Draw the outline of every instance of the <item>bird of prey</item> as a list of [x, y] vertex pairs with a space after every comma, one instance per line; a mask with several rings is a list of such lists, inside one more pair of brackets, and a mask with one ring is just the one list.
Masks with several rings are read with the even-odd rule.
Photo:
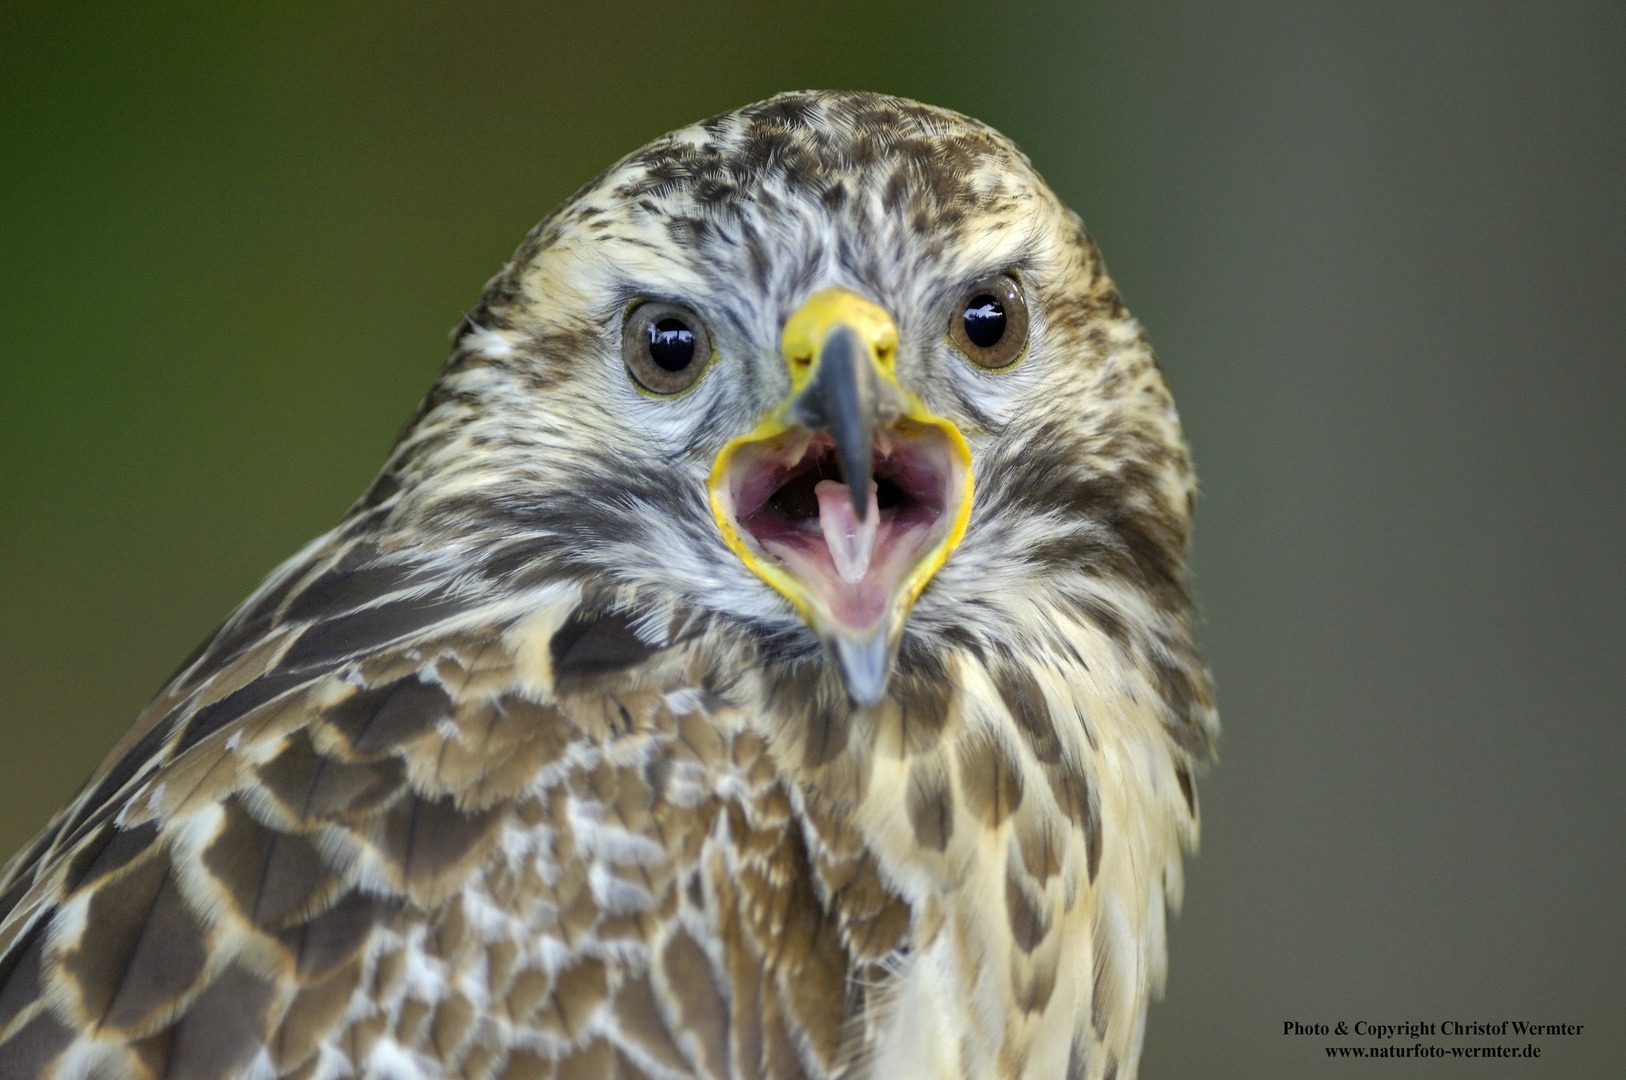
[[1165, 978], [1165, 928], [1199, 824], [1192, 776], [1210, 757], [1218, 726], [1184, 575], [1194, 480], [1167, 384], [1087, 234], [1008, 139], [967, 116], [873, 93], [788, 93], [669, 134], [607, 169], [536, 226], [458, 327], [451, 357], [373, 484], [337, 527], [279, 567], [176, 674], [71, 805], [0, 876], [0, 1077], [66, 1080], [361, 1077], [482, 1080], [1133, 1078], [1149, 999]]

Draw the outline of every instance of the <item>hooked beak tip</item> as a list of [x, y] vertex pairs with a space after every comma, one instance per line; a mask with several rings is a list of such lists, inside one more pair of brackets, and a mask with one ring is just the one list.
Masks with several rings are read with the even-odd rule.
[[886, 633], [877, 633], [864, 640], [856, 640], [843, 636], [836, 636], [833, 643], [839, 670], [848, 693], [859, 706], [870, 706], [878, 703], [885, 694], [891, 670], [891, 651]]
[[795, 399], [790, 417], [810, 429], [827, 429], [831, 432], [857, 520], [866, 521], [868, 510], [868, 488], [873, 477], [872, 436], [879, 409], [877, 375], [868, 345], [858, 331], [842, 321], [831, 326], [820, 347], [818, 363], [812, 380]]
[[862, 484], [848, 483], [851, 500], [856, 519], [861, 523], [866, 521], [869, 506], [868, 491], [870, 484], [867, 476]]

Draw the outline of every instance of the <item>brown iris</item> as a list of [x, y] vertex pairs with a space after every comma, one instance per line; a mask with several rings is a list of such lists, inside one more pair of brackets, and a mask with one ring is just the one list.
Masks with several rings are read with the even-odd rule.
[[681, 305], [665, 302], [645, 302], [629, 312], [623, 335], [623, 356], [629, 374], [643, 388], [653, 393], [667, 395], [681, 392], [694, 384], [706, 367], [711, 355], [711, 345], [703, 324], [696, 314]]
[[1020, 358], [1028, 337], [1028, 311], [1017, 283], [1010, 275], [1000, 274], [979, 281], [963, 292], [950, 321], [949, 337], [972, 362], [985, 369], [999, 369], [1011, 366]]

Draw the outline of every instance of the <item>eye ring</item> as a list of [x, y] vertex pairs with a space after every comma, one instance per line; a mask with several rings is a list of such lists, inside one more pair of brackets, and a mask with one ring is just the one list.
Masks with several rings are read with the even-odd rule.
[[949, 338], [974, 364], [989, 371], [1011, 367], [1022, 355], [1027, 341], [1029, 325], [1028, 311], [1018, 283], [1010, 274], [998, 274], [978, 281], [963, 291], [954, 307], [949, 326]]
[[678, 394], [692, 387], [708, 365], [713, 350], [703, 321], [691, 309], [675, 303], [652, 301], [639, 304], [628, 313], [623, 331], [623, 358], [629, 377], [641, 388], [651, 393], [664, 396]]

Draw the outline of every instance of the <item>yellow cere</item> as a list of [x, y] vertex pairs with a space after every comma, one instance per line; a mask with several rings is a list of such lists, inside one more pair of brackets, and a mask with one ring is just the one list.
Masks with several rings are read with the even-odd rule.
[[854, 329], [869, 346], [872, 358], [880, 372], [896, 386], [895, 361], [898, 336], [896, 326], [888, 313], [876, 304], [849, 290], [833, 286], [811, 296], [788, 320], [782, 335], [782, 354], [786, 360], [792, 381], [792, 396], [811, 380], [815, 367], [814, 361], [831, 328], [838, 323], [844, 323]]

